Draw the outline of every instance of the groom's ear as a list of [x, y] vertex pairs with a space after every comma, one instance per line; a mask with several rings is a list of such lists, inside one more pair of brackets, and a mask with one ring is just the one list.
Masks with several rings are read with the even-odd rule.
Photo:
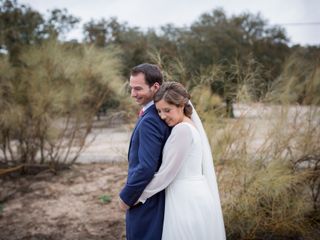
[[158, 91], [160, 87], [160, 84], [157, 82], [155, 82], [153, 86], [154, 86], [155, 91]]

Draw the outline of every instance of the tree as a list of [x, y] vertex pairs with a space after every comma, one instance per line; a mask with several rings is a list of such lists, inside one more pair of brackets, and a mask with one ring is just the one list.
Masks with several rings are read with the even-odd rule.
[[54, 9], [50, 11], [50, 15], [48, 19], [45, 21], [44, 28], [44, 32], [47, 36], [49, 38], [57, 38], [60, 36], [62, 36], [71, 30], [79, 23], [80, 19], [72, 15], [70, 15], [66, 9]]
[[44, 22], [44, 20], [40, 13], [31, 9], [31, 8], [25, 5], [19, 5], [16, 0], [1, 0], [0, 5], [0, 48], [8, 52], [11, 62], [17, 63], [21, 48], [26, 45], [37, 43], [41, 38], [43, 28], [41, 27]]
[[0, 50], [8, 52], [10, 61], [16, 65], [19, 65], [19, 56], [22, 48], [29, 45], [38, 44], [44, 40], [50, 38], [58, 38], [60, 34], [63, 34], [73, 28], [79, 21], [79, 19], [73, 16], [68, 14], [67, 10], [54, 9], [47, 20], [38, 12], [26, 5], [20, 4], [15, 0], [1, 0], [0, 5]]
[[122, 43], [121, 39], [121, 35], [125, 33], [127, 29], [126, 23], [122, 24], [119, 23], [116, 18], [110, 18], [109, 20], [105, 20], [104, 18], [101, 19], [97, 21], [93, 20], [91, 20], [87, 23], [84, 24], [83, 28], [84, 36], [85, 34], [84, 40], [86, 43], [93, 44], [98, 47], [104, 47], [111, 44], [120, 44]]

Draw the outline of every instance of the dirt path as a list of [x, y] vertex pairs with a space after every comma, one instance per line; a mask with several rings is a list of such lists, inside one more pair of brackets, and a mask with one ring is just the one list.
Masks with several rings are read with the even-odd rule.
[[82, 163], [98, 163], [119, 161], [123, 162], [127, 160], [127, 152], [129, 144], [131, 134], [131, 130], [129, 126], [125, 125], [114, 128], [94, 128], [88, 137], [87, 142], [92, 142], [84, 150], [78, 158], [77, 162]]
[[5, 202], [1, 205], [0, 214], [0, 240], [20, 240], [25, 239], [40, 240], [53, 239], [51, 240], [102, 239], [125, 239], [124, 220], [124, 213], [120, 211], [118, 207], [117, 197], [119, 190], [125, 181], [127, 167], [125, 163], [100, 163], [96, 164], [78, 164], [73, 166], [71, 170], [65, 170], [60, 172], [56, 175], [50, 172], [43, 172], [34, 176], [27, 176], [13, 180], [0, 179], [0, 202]]

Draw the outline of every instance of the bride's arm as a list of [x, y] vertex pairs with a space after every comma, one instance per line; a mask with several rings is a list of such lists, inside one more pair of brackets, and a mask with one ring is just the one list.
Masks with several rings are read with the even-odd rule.
[[139, 199], [139, 201], [145, 203], [146, 199], [161, 191], [167, 187], [171, 183], [178, 173], [187, 154], [192, 142], [192, 136], [191, 129], [185, 124], [180, 124], [173, 128], [172, 132], [166, 144], [166, 149], [163, 154], [162, 163], [158, 172], [154, 176], [151, 182], [147, 185]]

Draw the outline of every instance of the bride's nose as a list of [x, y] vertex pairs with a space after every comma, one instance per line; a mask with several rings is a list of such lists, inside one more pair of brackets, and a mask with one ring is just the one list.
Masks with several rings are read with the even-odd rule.
[[160, 118], [163, 120], [165, 120], [165, 118], [166, 118], [164, 114], [160, 114]]

